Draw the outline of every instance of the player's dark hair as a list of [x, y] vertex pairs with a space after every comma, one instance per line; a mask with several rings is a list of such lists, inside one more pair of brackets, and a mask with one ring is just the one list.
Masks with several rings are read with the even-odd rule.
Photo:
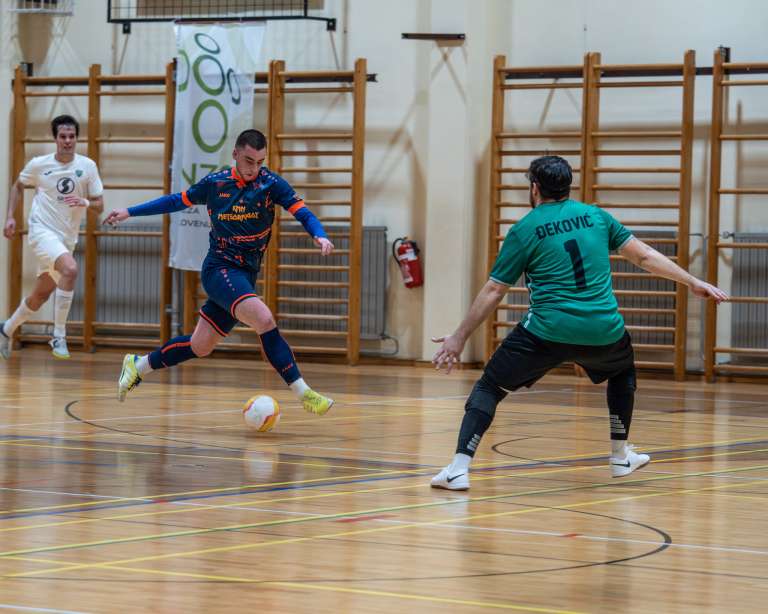
[[542, 156], [532, 161], [526, 175], [531, 182], [538, 184], [540, 193], [543, 198], [551, 198], [555, 200], [565, 199], [569, 194], [573, 178], [571, 165], [566, 160], [558, 156]]
[[244, 147], [247, 145], [254, 149], [259, 150], [266, 148], [267, 140], [263, 133], [254, 129], [249, 129], [240, 133], [234, 146], [239, 149]]
[[69, 115], [60, 115], [54, 118], [51, 123], [51, 127], [54, 138], [57, 138], [58, 134], [58, 130], [60, 126], [66, 125], [70, 125], [74, 126], [75, 130], [76, 136], [79, 136], [79, 124], [75, 118]]

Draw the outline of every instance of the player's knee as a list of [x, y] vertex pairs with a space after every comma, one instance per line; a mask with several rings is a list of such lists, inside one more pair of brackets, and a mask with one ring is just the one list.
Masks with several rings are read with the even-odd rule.
[[78, 273], [78, 266], [74, 260], [69, 260], [62, 263], [59, 267], [59, 272], [62, 278], [70, 281], [74, 281], [77, 277]]
[[607, 393], [610, 395], [615, 395], [634, 394], [637, 387], [636, 382], [636, 371], [634, 366], [633, 366], [612, 377], [608, 381]]
[[254, 315], [252, 327], [260, 334], [262, 334], [276, 328], [277, 325], [275, 320], [271, 313], [267, 310], [263, 310]]
[[214, 340], [210, 339], [196, 339], [193, 335], [190, 346], [192, 351], [197, 357], [204, 357], [210, 355], [215, 348], [216, 344]]
[[475, 410], [486, 414], [492, 418], [495, 414], [496, 408], [499, 402], [505, 397], [507, 393], [488, 378], [484, 373], [483, 375], [476, 383], [465, 404], [465, 411]]

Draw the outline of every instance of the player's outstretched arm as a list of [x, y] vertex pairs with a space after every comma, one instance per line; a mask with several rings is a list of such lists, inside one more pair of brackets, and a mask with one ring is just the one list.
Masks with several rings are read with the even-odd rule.
[[123, 221], [129, 217], [128, 209], [124, 208], [120, 208], [111, 211], [103, 221], [103, 225], [107, 225], [114, 226]]
[[128, 208], [114, 209], [105, 219], [103, 224], [113, 226], [129, 217], [157, 215], [159, 214], [170, 213], [182, 210], [188, 206], [184, 201], [181, 194], [172, 194], [170, 195], [165, 195], [157, 199], [138, 205]]
[[648, 272], [688, 286], [693, 294], [701, 298], [710, 298], [719, 303], [729, 300], [729, 296], [722, 290], [706, 282], [695, 277], [680, 267], [668, 258], [653, 248], [638, 239], [633, 237], [619, 249], [619, 253], [637, 266]]
[[440, 348], [435, 354], [432, 361], [438, 369], [444, 367], [449, 374], [454, 364], [458, 362], [459, 357], [468, 338], [475, 330], [495, 309], [507, 293], [508, 286], [489, 280], [481, 290], [475, 299], [467, 315], [452, 335], [431, 338], [433, 342], [442, 344]]

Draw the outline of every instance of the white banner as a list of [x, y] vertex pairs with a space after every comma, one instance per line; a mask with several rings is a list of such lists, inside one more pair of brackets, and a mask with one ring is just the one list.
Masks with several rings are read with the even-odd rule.
[[[253, 100], [254, 76], [265, 30], [264, 23], [237, 24], [175, 25], [178, 59], [172, 173], [172, 192], [181, 192], [211, 172], [231, 164], [234, 141], [240, 132], [253, 127]], [[210, 222], [205, 206], [197, 205], [171, 216], [169, 265], [174, 268], [199, 271], [207, 251]]]

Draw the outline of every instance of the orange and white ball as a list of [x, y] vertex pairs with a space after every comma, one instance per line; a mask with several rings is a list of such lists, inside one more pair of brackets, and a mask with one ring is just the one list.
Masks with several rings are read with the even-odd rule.
[[251, 428], [259, 432], [267, 432], [272, 430], [278, 424], [280, 417], [280, 411], [279, 406], [276, 400], [269, 396], [263, 395], [257, 395], [249, 399], [245, 404], [243, 408], [243, 416], [246, 424]]

